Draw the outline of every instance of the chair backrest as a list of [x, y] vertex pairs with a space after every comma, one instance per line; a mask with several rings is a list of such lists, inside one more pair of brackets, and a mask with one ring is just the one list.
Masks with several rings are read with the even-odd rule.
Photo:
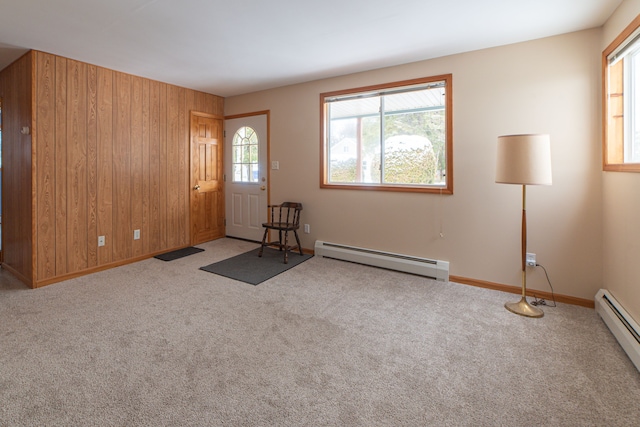
[[[299, 226], [300, 216], [301, 211], [303, 208], [301, 203], [295, 202], [284, 202], [279, 205], [275, 205], [271, 206], [271, 222], [274, 223], [275, 222], [291, 224], [295, 226]], [[276, 211], [277, 213], [277, 222], [276, 219]]]

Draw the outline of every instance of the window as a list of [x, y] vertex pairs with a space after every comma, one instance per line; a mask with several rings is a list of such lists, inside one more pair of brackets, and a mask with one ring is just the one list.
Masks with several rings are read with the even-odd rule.
[[640, 172], [640, 14], [616, 39], [603, 53], [603, 73], [604, 87], [603, 118], [604, 140], [603, 155], [604, 170]]
[[259, 169], [258, 157], [259, 149], [259, 141], [256, 132], [250, 127], [244, 127], [240, 128], [234, 135], [232, 143], [233, 182], [248, 183], [258, 183]]
[[322, 133], [321, 140], [321, 188], [371, 189], [378, 190], [429, 192], [453, 194], [452, 147], [452, 118], [451, 109], [452, 77], [451, 74], [321, 94]]

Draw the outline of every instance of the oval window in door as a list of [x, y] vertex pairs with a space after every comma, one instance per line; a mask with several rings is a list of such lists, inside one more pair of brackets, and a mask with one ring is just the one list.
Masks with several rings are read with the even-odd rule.
[[257, 134], [251, 127], [243, 126], [235, 133], [232, 142], [232, 160], [233, 182], [248, 183], [258, 183], [259, 179], [259, 142]]

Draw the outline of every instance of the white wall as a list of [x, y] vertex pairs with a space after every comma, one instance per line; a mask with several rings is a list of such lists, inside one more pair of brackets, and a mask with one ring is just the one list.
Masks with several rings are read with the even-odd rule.
[[[271, 159], [280, 161], [280, 171], [272, 171], [271, 201], [298, 200], [304, 203], [303, 222], [311, 224], [312, 234], [302, 235], [304, 247], [311, 248], [317, 239], [451, 261], [451, 275], [516, 286], [520, 285], [520, 237], [521, 187], [494, 183], [496, 137], [500, 135], [514, 133], [550, 133], [552, 142], [553, 185], [548, 187], [528, 187], [528, 209], [529, 249], [548, 270], [556, 293], [590, 299], [602, 285], [602, 205], [599, 110], [601, 29], [594, 29], [570, 34], [292, 86], [225, 99], [225, 115], [271, 109]], [[454, 169], [454, 196], [326, 189], [319, 189], [320, 115], [319, 93], [439, 74], [453, 73]], [[542, 269], [536, 269], [529, 274], [528, 287], [549, 291]], [[438, 236], [442, 225], [444, 238]]]
[[[640, 173], [610, 172], [603, 172], [604, 235], [604, 285], [637, 322], [640, 322], [640, 177]], [[640, 0], [625, 0], [603, 27], [603, 37], [601, 45], [601, 51], [605, 49], [640, 12]]]

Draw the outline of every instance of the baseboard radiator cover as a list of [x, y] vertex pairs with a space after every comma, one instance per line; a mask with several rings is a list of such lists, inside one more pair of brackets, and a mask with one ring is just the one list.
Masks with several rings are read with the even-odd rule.
[[317, 256], [347, 261], [403, 272], [424, 276], [440, 281], [449, 281], [449, 262], [375, 250], [321, 241], [315, 241], [314, 254]]
[[640, 327], [609, 292], [604, 289], [600, 289], [597, 293], [595, 299], [595, 306], [596, 310], [636, 367], [640, 372]]

